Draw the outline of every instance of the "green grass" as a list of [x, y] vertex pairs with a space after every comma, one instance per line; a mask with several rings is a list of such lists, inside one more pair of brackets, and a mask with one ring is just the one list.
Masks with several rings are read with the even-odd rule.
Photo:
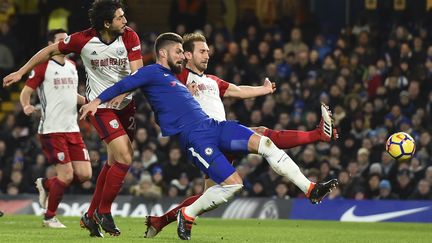
[[[199, 218], [193, 229], [192, 242], [270, 242], [274, 243], [279, 242], [373, 242], [432, 242], [432, 224], [404, 223], [345, 223], [330, 221], [267, 220], [250, 219], [246, 220], [228, 220]], [[68, 242], [174, 242], [181, 242], [177, 237], [175, 223], [168, 226], [155, 239], [146, 239], [142, 237], [145, 230], [144, 220], [137, 218], [116, 218], [116, 222], [122, 231], [121, 237], [113, 237], [106, 235], [104, 239], [89, 238], [87, 231], [79, 228], [79, 217], [58, 217], [69, 228], [65, 229], [49, 229], [41, 227], [41, 217], [22, 215], [6, 215], [0, 218], [0, 242], [19, 242], [24, 243], [43, 242], [47, 243]]]

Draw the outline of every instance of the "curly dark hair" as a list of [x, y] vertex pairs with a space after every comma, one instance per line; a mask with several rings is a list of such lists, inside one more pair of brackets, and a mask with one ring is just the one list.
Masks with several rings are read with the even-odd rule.
[[104, 23], [105, 21], [109, 21], [111, 23], [115, 15], [115, 11], [120, 8], [124, 8], [122, 3], [118, 0], [98, 0], [94, 1], [92, 6], [90, 10], [89, 11], [89, 17], [91, 24], [91, 26], [97, 30], [98, 31], [102, 30], [104, 27]]

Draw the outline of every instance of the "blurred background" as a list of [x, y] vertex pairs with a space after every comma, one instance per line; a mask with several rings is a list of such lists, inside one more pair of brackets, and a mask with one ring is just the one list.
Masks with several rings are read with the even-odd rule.
[[[318, 143], [292, 149], [287, 151], [311, 180], [318, 181], [339, 178], [340, 188], [332, 192], [329, 199], [398, 199], [431, 200], [432, 168], [431, 118], [432, 114], [432, 25], [431, 0], [235, 0], [163, 0], [153, 1], [125, 0], [127, 24], [140, 35], [144, 64], [153, 63], [152, 44], [160, 32], [173, 31], [181, 35], [187, 32], [200, 31], [206, 36], [211, 52], [208, 72], [235, 84], [260, 85], [266, 76], [276, 83], [278, 89], [273, 95], [247, 100], [223, 99], [228, 119], [235, 119], [248, 126], [265, 126], [276, 129], [312, 130], [318, 125], [320, 118], [320, 101], [331, 107], [340, 138], [332, 143]], [[201, 193], [203, 189], [202, 175], [191, 163], [187, 162], [175, 139], [161, 136], [150, 108], [143, 95], [137, 94], [137, 129], [134, 145], [134, 162], [126, 178], [121, 194], [153, 199], [182, 197]], [[71, 33], [89, 28], [87, 13], [92, 1], [86, 0], [0, 0], [0, 78], [14, 71], [46, 44], [45, 34], [49, 29], [64, 28]], [[36, 133], [39, 119], [37, 115], [26, 117], [19, 103], [19, 94], [24, 82], [0, 90], [0, 197], [37, 193], [33, 183], [37, 177], [52, 177], [56, 171], [45, 162]], [[259, 155], [237, 156], [235, 166], [244, 178], [242, 197], [269, 197], [281, 199], [300, 198], [304, 196], [294, 185], [278, 176]], [[81, 185], [73, 185], [68, 189], [69, 194], [92, 194], [97, 176], [107, 156], [105, 147], [88, 121], [80, 121], [81, 131], [90, 154], [93, 171], [93, 179]], [[385, 141], [390, 134], [398, 131], [408, 132], [416, 139], [417, 151], [415, 157], [404, 163], [394, 161], [385, 151]], [[84, 93], [85, 72], [78, 56], [70, 56], [77, 62], [80, 76], [80, 93]]]

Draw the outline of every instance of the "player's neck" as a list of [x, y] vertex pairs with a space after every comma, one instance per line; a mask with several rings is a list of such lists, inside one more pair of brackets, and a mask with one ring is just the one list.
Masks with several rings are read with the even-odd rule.
[[116, 36], [114, 36], [109, 32], [105, 30], [101, 30], [103, 31], [99, 31], [99, 34], [102, 41], [106, 43], [110, 43], [118, 37]]
[[189, 65], [187, 62], [186, 67], [187, 68], [197, 74], [200, 75], [204, 74], [204, 71], [200, 71], [196, 66], [192, 65]]
[[171, 69], [167, 63], [160, 60], [156, 60], [156, 63], [170, 70], [171, 70]]
[[65, 56], [63, 55], [55, 55], [50, 58], [52, 59], [58, 63], [60, 64], [64, 64], [65, 62]]

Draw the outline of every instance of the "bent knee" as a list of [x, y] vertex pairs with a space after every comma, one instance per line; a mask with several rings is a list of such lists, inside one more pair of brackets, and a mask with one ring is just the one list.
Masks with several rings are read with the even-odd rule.
[[84, 182], [90, 180], [92, 176], [92, 173], [90, 172], [85, 172], [83, 173], [77, 174], [77, 176], [80, 182]]
[[227, 185], [235, 185], [239, 184], [242, 185], [243, 183], [243, 181], [240, 175], [236, 172], [234, 173], [224, 181], [224, 184]]
[[131, 153], [128, 151], [122, 151], [118, 153], [117, 153], [115, 157], [117, 162], [129, 165], [132, 163], [132, 153]]

